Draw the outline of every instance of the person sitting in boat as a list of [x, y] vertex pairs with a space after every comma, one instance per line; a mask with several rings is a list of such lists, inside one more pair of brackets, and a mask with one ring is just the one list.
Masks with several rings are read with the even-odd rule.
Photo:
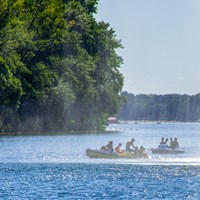
[[173, 138], [170, 138], [170, 148], [172, 148], [173, 150], [174, 144]]
[[120, 149], [122, 145], [120, 142], [116, 148], [115, 147], [115, 152], [119, 154], [120, 152], [121, 154], [121, 150]]
[[164, 137], [163, 136], [161, 139], [160, 145], [157, 147], [162, 148], [170, 147], [167, 145], [168, 139], [167, 137], [164, 141]]
[[168, 147], [168, 143], [167, 145], [169, 139], [167, 138], [165, 139], [165, 143]]
[[178, 149], [179, 148], [179, 144], [176, 137], [175, 139], [174, 137], [174, 149]]
[[[126, 150], [127, 152], [131, 152], [131, 153], [135, 151], [135, 147], [134, 144], [135, 140], [133, 137], [130, 142], [129, 140], [126, 144]], [[132, 147], [132, 148], [131, 149], [131, 147]]]
[[107, 145], [106, 146], [102, 146], [100, 150], [106, 151], [113, 152], [113, 141], [109, 141]]
[[162, 137], [161, 140], [160, 145], [163, 144], [165, 144], [164, 137]]
[[175, 149], [178, 148], [177, 145], [177, 137], [175, 142], [175, 137], [173, 141], [173, 138], [170, 138], [170, 147], [171, 149]]
[[143, 158], [148, 158], [148, 154], [145, 152], [145, 148], [142, 146], [140, 146], [140, 149], [138, 151], [138, 157]]

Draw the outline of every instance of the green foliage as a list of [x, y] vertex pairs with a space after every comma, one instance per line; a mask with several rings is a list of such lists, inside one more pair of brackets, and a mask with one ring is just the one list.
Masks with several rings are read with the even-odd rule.
[[41, 1], [37, 0], [0, 0], [0, 77], [0, 98], [0, 131], [14, 132], [18, 131], [31, 132], [85, 130], [100, 130], [104, 126], [107, 116], [117, 113], [121, 99], [120, 93], [123, 85], [123, 77], [119, 70], [122, 60], [116, 53], [116, 49], [122, 47], [121, 42], [116, 39], [114, 30], [109, 28], [109, 24], [102, 22], [100, 23], [96, 21], [93, 15], [97, 10], [97, 0], [45, 0]]
[[123, 92], [122, 95], [128, 97], [128, 101], [121, 104], [121, 108], [118, 117], [124, 120], [164, 120], [173, 121], [192, 122], [200, 120], [200, 93], [196, 95], [192, 96], [186, 95], [171, 94], [163, 95], [138, 95], [128, 94], [127, 92]]
[[19, 103], [20, 98], [22, 95], [21, 81], [19, 79], [15, 78], [7, 65], [5, 60], [1, 57], [0, 58], [0, 100], [1, 110], [4, 108], [9, 107], [13, 107], [11, 108], [15, 110], [19, 107], [20, 101]]

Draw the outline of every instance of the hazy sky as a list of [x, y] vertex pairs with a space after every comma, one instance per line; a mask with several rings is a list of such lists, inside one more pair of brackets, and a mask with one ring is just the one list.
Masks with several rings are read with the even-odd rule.
[[166, 94], [170, 93], [187, 94], [196, 94], [200, 92], [200, 0], [99, 0], [98, 13], [96, 17], [98, 21], [104, 21], [110, 23], [111, 27], [116, 31], [117, 38], [122, 40], [124, 48], [117, 53], [122, 56], [124, 60], [121, 70], [125, 78], [125, 82], [123, 90], [136, 94], [142, 93], [149, 94]]

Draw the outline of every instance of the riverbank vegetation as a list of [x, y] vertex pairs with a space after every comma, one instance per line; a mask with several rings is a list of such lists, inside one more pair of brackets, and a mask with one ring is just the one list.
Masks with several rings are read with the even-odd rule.
[[0, 0], [0, 112], [0, 132], [37, 132], [70, 131], [100, 130], [106, 122], [108, 116], [117, 113], [121, 96], [119, 95], [122, 89], [123, 83], [123, 75], [118, 71], [122, 62], [122, 58], [117, 55], [116, 50], [122, 47], [121, 43], [116, 37], [114, 30], [106, 22], [97, 22], [94, 16], [97, 10], [98, 0]]
[[188, 95], [172, 94], [160, 95], [152, 94], [148, 95], [144, 94], [136, 95], [126, 92], [122, 92], [122, 96], [126, 97], [127, 101], [122, 104], [120, 111], [117, 118], [124, 120], [165, 120], [170, 121], [191, 122], [195, 122], [200, 121], [200, 93], [195, 95]]

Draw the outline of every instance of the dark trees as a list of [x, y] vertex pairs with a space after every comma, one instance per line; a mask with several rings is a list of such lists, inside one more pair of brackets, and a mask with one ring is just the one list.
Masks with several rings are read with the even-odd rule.
[[130, 94], [123, 92], [121, 96], [125, 96], [128, 98], [127, 102], [122, 104], [118, 117], [125, 120], [164, 120], [173, 121], [192, 122], [200, 120], [200, 94], [195, 95], [191, 96], [187, 95], [169, 94], [165, 95], [138, 95]]
[[123, 83], [123, 78], [119, 71], [122, 60], [116, 53], [116, 49], [122, 47], [120, 41], [116, 40], [115, 32], [111, 29], [107, 23], [96, 21], [93, 15], [96, 11], [97, 4], [97, 0], [45, 0], [41, 1], [37, 0], [0, 0], [0, 76], [0, 95], [1, 99], [0, 110], [0, 131], [10, 132], [22, 131], [27, 132], [78, 130], [98, 130], [102, 128], [106, 120], [108, 115], [116, 113], [118, 110], [120, 99], [120, 94]]

